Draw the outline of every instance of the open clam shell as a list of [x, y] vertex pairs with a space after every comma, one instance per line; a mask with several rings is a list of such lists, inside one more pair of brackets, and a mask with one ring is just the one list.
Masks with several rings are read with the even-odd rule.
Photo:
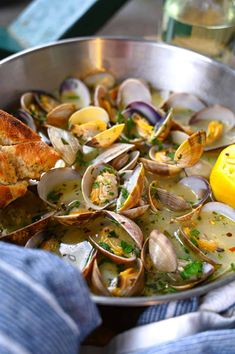
[[[215, 272], [215, 268], [211, 263], [205, 262], [199, 262], [195, 261], [193, 266], [197, 267], [197, 266], [201, 268], [200, 272], [198, 272], [198, 275], [193, 277], [184, 279], [184, 270], [175, 274], [169, 274], [170, 284], [172, 287], [178, 290], [186, 290], [196, 286], [197, 285], [205, 281]], [[186, 268], [182, 268], [187, 270], [187, 266], [190, 266], [190, 262], [189, 264], [184, 267]]]
[[107, 148], [103, 150], [103, 152], [96, 157], [93, 161], [94, 165], [101, 163], [108, 163], [115, 159], [117, 157], [132, 149], [134, 146], [133, 144], [119, 143], [114, 143], [112, 146]]
[[151, 103], [151, 99], [152, 100], [150, 91], [146, 84], [139, 80], [134, 78], [129, 78], [122, 82], [122, 83], [119, 88], [117, 96], [117, 103], [118, 107], [123, 108], [124, 108], [133, 102], [138, 101], [142, 101], [147, 103]]
[[54, 108], [60, 104], [60, 103], [56, 98], [56, 97], [49, 93], [44, 91], [36, 90], [37, 91], [33, 91], [33, 93], [35, 100], [42, 110], [47, 113], [54, 109]]
[[3, 241], [11, 242], [19, 245], [23, 245], [24, 246], [31, 236], [37, 232], [45, 228], [51, 219], [54, 214], [54, 212], [46, 212], [40, 219], [33, 223], [3, 236], [0, 236], [0, 240]]
[[18, 109], [18, 110], [15, 114], [16, 117], [21, 121], [32, 129], [32, 130], [37, 131], [37, 128], [32, 116], [26, 111], [22, 109]]
[[198, 111], [206, 107], [206, 104], [200, 99], [196, 96], [192, 94], [186, 93], [174, 93], [166, 100], [162, 106], [162, 108], [167, 109], [171, 108], [178, 109], [184, 109], [194, 111]]
[[177, 268], [177, 258], [175, 250], [173, 245], [169, 238], [167, 237], [158, 230], [155, 229], [151, 232], [149, 237], [147, 238], [145, 242], [141, 253], [141, 257], [144, 265], [147, 271], [170, 272], [175, 272]]
[[87, 106], [81, 109], [80, 109], [74, 113], [72, 115], [69, 120], [69, 125], [78, 124], [78, 125], [82, 124], [98, 120], [103, 120], [107, 125], [109, 122], [109, 116], [107, 112], [103, 108], [95, 106]]
[[63, 129], [58, 128], [54, 127], [48, 127], [48, 135], [53, 146], [55, 150], [59, 153], [61, 157], [69, 166], [73, 165], [76, 159], [77, 154], [80, 149], [80, 145], [77, 138], [76, 138], [69, 132]]
[[55, 252], [65, 260], [71, 263], [77, 267], [82, 273], [84, 277], [87, 277], [91, 270], [97, 253], [96, 249], [91, 245], [91, 243], [86, 240], [75, 244], [66, 244], [60, 241], [55, 238], [51, 238], [46, 230], [42, 230], [33, 235], [27, 242], [25, 246], [27, 248], [41, 248], [48, 251]]
[[120, 212], [130, 209], [138, 205], [139, 201], [140, 201], [144, 186], [144, 178], [145, 174], [143, 164], [139, 163], [130, 174], [126, 175], [126, 177], [123, 185], [121, 188], [121, 192], [117, 200], [117, 211]]
[[[62, 195], [67, 193], [66, 198], [66, 203], [67, 205], [77, 199], [78, 199], [77, 193], [78, 193], [77, 189], [70, 191], [66, 190], [66, 185], [70, 181], [76, 183], [78, 188], [81, 181], [81, 175], [75, 170], [66, 166], [65, 168], [57, 168], [50, 170], [43, 175], [40, 180], [37, 186], [38, 194], [41, 199], [49, 205], [54, 208], [60, 206], [60, 202]], [[63, 186], [63, 191], [62, 189]]]
[[201, 157], [203, 153], [206, 141], [206, 133], [203, 131], [199, 131], [189, 136], [189, 138], [182, 143], [176, 151], [174, 157], [174, 161], [177, 163], [178, 167], [184, 168], [193, 166], [194, 165], [198, 162]]
[[149, 208], [150, 205], [149, 204], [145, 204], [145, 205], [138, 206], [134, 208], [126, 210], [123, 211], [122, 214], [127, 217], [131, 219], [134, 219], [144, 215]]
[[[131, 220], [122, 215], [109, 211], [103, 211], [107, 218], [106, 221], [109, 220], [114, 230], [111, 230], [111, 232], [115, 234], [115, 238], [110, 234], [110, 227], [104, 229], [105, 234], [103, 235], [98, 229], [97, 233], [89, 238], [96, 248], [104, 255], [109, 258], [113, 261], [119, 264], [122, 263], [124, 264], [133, 262], [136, 258], [136, 252], [141, 249], [143, 242], [143, 236], [142, 232], [138, 226]], [[122, 229], [125, 235], [125, 239], [122, 239], [123, 235], [118, 229], [118, 227]]]
[[176, 165], [159, 162], [143, 158], [138, 159], [143, 163], [145, 169], [150, 172], [159, 176], [164, 176], [168, 177], [171, 176], [175, 176], [181, 172], [182, 168]]
[[46, 123], [53, 126], [60, 128], [67, 128], [69, 118], [76, 110], [76, 106], [72, 103], [65, 103], [58, 105], [47, 114], [47, 116]]
[[89, 90], [85, 84], [80, 80], [76, 78], [71, 77], [66, 79], [62, 82], [62, 83], [60, 87], [60, 98], [63, 103], [72, 103], [76, 105], [77, 109], [84, 107], [89, 106], [91, 99]]
[[188, 202], [182, 197], [168, 191], [164, 189], [157, 187], [156, 189], [156, 193], [158, 198], [160, 202], [170, 210], [175, 211], [181, 211], [190, 210], [191, 208], [191, 204]]
[[196, 195], [197, 199], [197, 201], [193, 204], [191, 205], [194, 207], [204, 203], [209, 197], [212, 193], [210, 186], [210, 185], [206, 179], [200, 176], [190, 176], [184, 178], [179, 181], [179, 183], [187, 187]]
[[93, 291], [98, 295], [113, 296], [132, 296], [136, 295], [141, 294], [144, 287], [144, 270], [143, 265], [140, 259], [136, 259], [138, 260], [130, 266], [123, 266], [123, 268], [120, 272], [120, 267], [119, 267], [113, 263], [103, 261], [101, 265], [95, 260], [92, 272], [91, 282]]
[[125, 124], [117, 124], [119, 125], [115, 125], [108, 129], [96, 135], [90, 139], [86, 142], [86, 145], [89, 146], [97, 148], [106, 148], [112, 145], [120, 136], [125, 126]]
[[106, 110], [108, 113], [111, 120], [111, 121], [115, 121], [116, 110], [113, 106], [113, 104], [111, 98], [107, 89], [104, 85], [99, 85], [97, 86], [96, 86], [94, 94], [94, 105], [97, 106], [98, 106]]
[[21, 106], [22, 109], [30, 114], [33, 118], [37, 119], [38, 123], [42, 124], [44, 121], [46, 117], [45, 112], [38, 104], [35, 99], [34, 93], [32, 92], [27, 92], [22, 95], [20, 100]]
[[[116, 200], [118, 193], [118, 181], [117, 172], [111, 166], [103, 164], [97, 165], [90, 165], [86, 170], [84, 174], [82, 179], [81, 186], [83, 197], [88, 207], [94, 210], [101, 210], [106, 208], [110, 205]], [[107, 171], [106, 178], [105, 175]]]

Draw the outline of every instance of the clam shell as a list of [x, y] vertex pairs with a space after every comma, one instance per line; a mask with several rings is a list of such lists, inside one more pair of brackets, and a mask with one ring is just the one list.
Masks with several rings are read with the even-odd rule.
[[151, 94], [149, 89], [146, 85], [146, 84], [139, 80], [134, 78], [129, 78], [125, 80], [124, 80], [120, 86], [118, 92], [117, 99], [117, 103], [118, 107], [123, 108], [130, 104], [131, 103], [137, 101], [142, 101], [147, 103], [151, 103]]
[[178, 145], [180, 145], [184, 142], [189, 138], [189, 135], [184, 132], [177, 130], [173, 130], [175, 131], [171, 131], [170, 135], [172, 139], [172, 142]]
[[63, 81], [60, 87], [60, 97], [62, 102], [65, 103], [71, 103], [75, 104], [78, 109], [80, 108], [89, 106], [89, 105], [91, 101], [90, 93], [86, 85], [80, 80], [76, 78], [70, 77], [72, 78], [68, 78]]
[[[177, 258], [175, 250], [173, 245], [171, 241], [163, 234], [158, 230], [154, 229], [150, 234], [149, 238], [147, 238], [144, 245], [141, 253], [141, 257], [144, 265], [147, 271], [152, 271], [152, 265], [154, 269], [159, 272], [175, 272], [177, 268]], [[145, 260], [148, 253], [151, 261], [151, 265]]]
[[145, 169], [150, 172], [159, 176], [174, 176], [180, 173], [182, 169], [178, 166], [164, 163], [159, 163], [159, 162], [143, 158], [138, 159], [143, 163]]
[[[179, 290], [186, 290], [191, 288], [203, 282], [209, 278], [214, 272], [215, 271], [215, 267], [211, 264], [207, 262], [203, 262], [203, 267], [202, 265], [203, 272], [202, 276], [199, 278], [195, 280], [184, 280], [186, 281], [176, 279], [175, 281], [172, 279], [173, 281], [170, 282], [170, 285], [176, 289]], [[174, 275], [172, 276], [171, 274], [171, 278], [175, 278], [174, 277]]]
[[33, 93], [35, 100], [39, 106], [43, 111], [47, 113], [51, 111], [53, 109], [61, 103], [50, 93], [44, 91], [36, 90], [37, 91], [33, 91]]
[[[38, 194], [41, 199], [49, 205], [55, 209], [56, 205], [47, 200], [47, 197], [49, 193], [50, 192], [57, 186], [66, 182], [70, 180], [81, 180], [81, 175], [75, 170], [68, 167], [64, 167], [66, 168], [55, 168], [43, 174], [37, 186]], [[70, 201], [72, 201], [77, 198], [75, 196], [75, 198]]]
[[0, 240], [3, 241], [11, 242], [20, 245], [25, 245], [32, 235], [41, 230], [45, 228], [50, 220], [54, 214], [54, 212], [48, 212], [39, 220], [25, 227], [3, 236], [0, 236]]
[[26, 111], [22, 109], [17, 109], [19, 110], [15, 113], [15, 117], [17, 118], [22, 122], [31, 128], [32, 130], [37, 131], [37, 129], [36, 124], [35, 124], [32, 116]]
[[107, 148], [93, 160], [93, 164], [95, 165], [101, 163], [108, 163], [113, 160], [117, 157], [132, 149], [135, 146], [132, 144], [118, 143], [114, 143], [112, 146]]
[[121, 190], [121, 192], [117, 200], [117, 210], [118, 212], [122, 212], [125, 210], [130, 209], [134, 207], [139, 203], [144, 186], [144, 178], [145, 174], [143, 164], [139, 163], [135, 168], [131, 174], [130, 177], [125, 180], [123, 187], [128, 194], [129, 195], [125, 198]]
[[176, 195], [175, 194], [161, 188], [156, 188], [156, 191], [159, 199], [161, 203], [167, 207], [169, 209], [173, 211], [182, 211], [191, 209], [191, 204], [184, 200], [185, 199], [181, 197]]
[[131, 219], [134, 219], [139, 217], [145, 214], [145, 213], [149, 208], [150, 205], [149, 204], [145, 204], [147, 205], [138, 206], [134, 208], [126, 210], [123, 211], [122, 214], [127, 217]]
[[175, 153], [174, 160], [177, 164], [177, 166], [182, 168], [189, 167], [193, 166], [194, 165], [198, 162], [201, 157], [203, 153], [206, 141], [206, 133], [203, 131], [198, 131], [190, 136], [189, 138], [182, 143], [176, 151]]
[[192, 94], [186, 93], [174, 93], [166, 100], [162, 106], [162, 108], [167, 109], [172, 108], [185, 109], [193, 111], [198, 111], [206, 107], [206, 104], [200, 99], [196, 96]]
[[125, 126], [125, 124], [117, 124], [119, 125], [115, 125], [108, 129], [96, 135], [89, 140], [86, 144], [88, 146], [99, 148], [106, 148], [112, 145], [120, 136]]
[[74, 104], [70, 103], [65, 103], [57, 106], [48, 113], [47, 116], [46, 123], [53, 126], [60, 128], [66, 128], [68, 124], [68, 121], [71, 115], [76, 111], [76, 107]]
[[103, 120], [107, 125], [109, 122], [109, 118], [108, 114], [103, 108], [95, 106], [87, 106], [81, 109], [80, 109], [74, 113], [72, 115], [69, 120], [69, 124], [71, 125], [76, 124], [82, 124], [97, 120]]
[[[144, 287], [144, 268], [142, 263], [140, 259], [136, 260], [138, 267], [139, 270], [134, 280], [133, 277], [129, 283], [127, 281], [127, 285], [130, 284], [127, 287], [118, 291], [118, 296], [132, 296], [137, 295], [141, 293]], [[94, 263], [91, 279], [92, 287], [96, 294], [100, 295], [109, 296], [115, 296], [117, 295], [106, 287], [102, 278], [101, 272], [100, 272], [97, 260], [95, 260]]]
[[182, 237], [182, 241], [188, 245], [199, 257], [201, 259], [212, 265], [217, 266], [220, 264], [216, 262], [203, 253], [196, 245], [192, 242], [191, 241], [185, 232], [183, 227], [180, 227], [180, 234]]
[[[130, 237], [135, 243], [138, 248], [141, 249], [143, 242], [143, 235], [141, 230], [133, 221], [122, 215], [109, 211], [106, 210], [102, 213], [112, 219], [116, 222], [127, 232]], [[96, 242], [95, 237], [90, 237], [89, 239], [100, 252], [113, 261], [118, 264], [131, 263], [136, 259], [136, 257], [135, 253], [132, 253], [128, 258], [121, 256], [115, 254], [107, 250], [102, 247]]]
[[235, 115], [232, 111], [225, 107], [221, 105], [214, 105], [203, 109], [198, 112], [195, 113], [191, 118], [189, 122], [190, 125], [195, 125], [198, 121], [202, 120], [213, 121], [219, 121], [223, 123], [224, 124], [225, 132], [229, 131], [230, 130], [235, 127]]
[[62, 158], [69, 166], [73, 165], [76, 159], [77, 154], [80, 149], [80, 145], [77, 138], [76, 138], [69, 132], [65, 130], [59, 128], [53, 127], [48, 127], [48, 134], [51, 142], [55, 150], [59, 153]]
[[185, 168], [184, 170], [187, 176], [192, 176], [196, 175], [209, 179], [211, 171], [213, 166], [208, 161], [201, 159], [196, 163], [196, 164], [191, 167]]
[[90, 195], [92, 188], [92, 186], [95, 180], [105, 166], [104, 164], [100, 164], [98, 165], [90, 165], [86, 170], [82, 178], [81, 186], [83, 197], [87, 206], [92, 209], [97, 211], [102, 210], [106, 208], [115, 201], [114, 200], [114, 199], [101, 206], [94, 204], [90, 199]]

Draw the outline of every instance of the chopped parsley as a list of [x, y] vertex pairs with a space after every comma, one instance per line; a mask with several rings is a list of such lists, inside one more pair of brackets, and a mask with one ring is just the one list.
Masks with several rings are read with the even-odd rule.
[[203, 268], [203, 263], [200, 261], [194, 261], [185, 266], [183, 271], [181, 273], [180, 271], [180, 276], [185, 280], [195, 276], [197, 277], [202, 274]]
[[233, 263], [231, 263], [230, 266], [230, 270], [234, 272], [235, 272], [235, 264]]
[[118, 124], [125, 123], [125, 118], [123, 114], [119, 111], [118, 111], [116, 115], [116, 121]]
[[72, 202], [66, 207], [66, 213], [68, 214], [75, 208], [79, 208], [80, 206], [80, 201], [78, 200], [76, 200]]
[[65, 145], [69, 145], [69, 143], [63, 138], [61, 138], [62, 143]]
[[112, 231], [109, 231], [108, 236], [110, 238], [118, 238], [118, 236], [114, 230], [110, 230]]
[[124, 187], [121, 187], [121, 194], [123, 199], [126, 200], [128, 198], [129, 194], [128, 190]]
[[99, 184], [100, 185], [98, 181], [95, 181], [92, 186], [93, 189], [95, 189], [99, 188]]
[[51, 202], [55, 202], [54, 203], [58, 202], [61, 196], [61, 193], [57, 191], [58, 192], [54, 191], [52, 191], [48, 193], [47, 196], [47, 200]]
[[155, 137], [152, 137], [150, 141], [152, 143], [150, 144], [157, 145], [158, 146], [158, 150], [161, 151], [163, 148], [163, 142], [158, 140], [157, 137], [153, 136]]
[[126, 122], [127, 135], [130, 139], [131, 135], [131, 132], [134, 126], [134, 122], [132, 118], [133, 117], [129, 117]]
[[109, 252], [112, 252], [111, 247], [105, 242], [100, 241], [99, 244], [101, 247]]
[[84, 160], [84, 157], [81, 151], [79, 149], [78, 152], [77, 151], [75, 162], [79, 164], [81, 166], [87, 166], [88, 164], [88, 162]]
[[102, 169], [102, 173], [107, 172], [114, 174], [115, 171], [114, 170], [111, 166], [106, 166]]
[[72, 100], [76, 100], [80, 99], [80, 96], [79, 95], [71, 94], [66, 94], [66, 99]]
[[196, 237], [197, 239], [200, 234], [200, 231], [196, 229], [194, 229], [190, 231], [190, 236], [192, 237]]
[[175, 153], [173, 152], [167, 152], [167, 154], [166, 154], [169, 158], [173, 160], [175, 155]]
[[123, 240], [121, 242], [121, 247], [124, 253], [128, 254], [134, 251], [134, 247], [130, 244]]

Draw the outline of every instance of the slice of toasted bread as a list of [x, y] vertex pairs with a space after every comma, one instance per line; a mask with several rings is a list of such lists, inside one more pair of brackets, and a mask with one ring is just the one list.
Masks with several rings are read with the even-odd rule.
[[13, 116], [2, 110], [0, 110], [0, 145], [10, 145], [28, 142], [33, 141], [37, 141], [41, 140], [40, 136], [30, 128], [19, 120]]
[[26, 193], [28, 183], [25, 181], [20, 181], [14, 184], [4, 185], [0, 185], [0, 208], [6, 207], [7, 205], [16, 199], [22, 196]]
[[5, 153], [8, 157], [10, 164], [14, 166], [18, 180], [29, 179], [39, 179], [42, 173], [47, 171], [53, 167], [54, 167], [55, 163], [59, 158], [59, 155], [55, 152], [53, 148], [49, 147], [48, 145], [41, 141], [34, 141], [36, 142], [31, 142], [8, 146], [2, 146], [1, 151]]
[[16, 183], [18, 179], [14, 166], [12, 165], [11, 164], [7, 155], [5, 152], [1, 151], [1, 146], [0, 148], [0, 184], [6, 185], [9, 184], [14, 184]]

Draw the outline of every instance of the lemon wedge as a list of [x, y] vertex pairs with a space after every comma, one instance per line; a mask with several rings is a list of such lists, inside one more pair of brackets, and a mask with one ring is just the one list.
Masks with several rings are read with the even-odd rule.
[[224, 149], [220, 154], [211, 172], [210, 178], [210, 182], [212, 190], [216, 200], [227, 204], [234, 208], [235, 208], [235, 145], [231, 145]]

